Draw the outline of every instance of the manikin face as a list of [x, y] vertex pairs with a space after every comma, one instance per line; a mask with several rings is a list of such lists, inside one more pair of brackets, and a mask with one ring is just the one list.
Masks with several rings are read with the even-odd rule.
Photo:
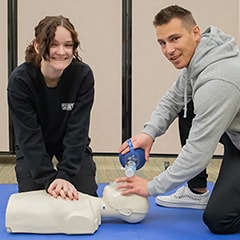
[[45, 60], [42, 57], [41, 66], [42, 72], [48, 76], [49, 78], [61, 75], [61, 74], [66, 67], [70, 64], [73, 58], [73, 43], [72, 39], [71, 34], [67, 29], [61, 26], [56, 27], [55, 37], [50, 44], [49, 53], [49, 59]]
[[157, 39], [161, 47], [163, 53], [170, 62], [178, 69], [182, 68], [187, 67], [191, 59], [200, 40], [200, 31], [198, 26], [194, 26], [191, 30], [185, 28], [182, 23], [180, 19], [174, 17], [169, 23], [158, 26], [156, 28]]

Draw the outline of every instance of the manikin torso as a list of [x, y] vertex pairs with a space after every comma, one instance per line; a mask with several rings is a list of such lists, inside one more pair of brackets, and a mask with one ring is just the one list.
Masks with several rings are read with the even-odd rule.
[[148, 199], [137, 195], [122, 196], [120, 191], [115, 188], [115, 184], [112, 183], [104, 187], [103, 197], [99, 198], [84, 194], [79, 192], [79, 200], [72, 201], [68, 199], [57, 198], [56, 199], [52, 197], [43, 190], [12, 194], [9, 199], [6, 211], [5, 225], [8, 232], [21, 233], [27, 233], [50, 234], [58, 233], [69, 234], [91, 234], [95, 232], [101, 223], [101, 220], [106, 217], [119, 218], [127, 222], [134, 223], [142, 221], [145, 217], [148, 211]]

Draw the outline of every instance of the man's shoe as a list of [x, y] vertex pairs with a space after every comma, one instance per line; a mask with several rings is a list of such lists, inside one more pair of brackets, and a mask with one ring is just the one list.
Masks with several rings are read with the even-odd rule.
[[210, 195], [209, 191], [206, 192], [202, 194], [196, 194], [191, 191], [187, 186], [184, 186], [180, 188], [173, 194], [168, 196], [157, 196], [155, 199], [156, 204], [161, 206], [173, 208], [186, 208], [201, 209], [205, 209], [206, 206], [208, 202]]

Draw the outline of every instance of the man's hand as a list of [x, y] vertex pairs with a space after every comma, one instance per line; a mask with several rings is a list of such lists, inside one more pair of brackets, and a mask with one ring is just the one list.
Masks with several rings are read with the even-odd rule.
[[123, 195], [132, 194], [136, 194], [145, 197], [151, 196], [150, 195], [147, 190], [147, 180], [144, 179], [137, 176], [132, 176], [134, 177], [121, 177], [116, 179], [115, 182], [119, 184], [116, 185], [116, 188], [121, 190], [121, 194]]
[[[144, 149], [145, 153], [145, 158], [148, 162], [149, 160], [150, 150], [151, 150], [153, 143], [153, 138], [148, 135], [144, 133], [140, 133], [135, 136], [131, 138], [134, 149], [139, 148], [140, 148]], [[129, 149], [127, 141], [126, 141], [120, 146], [119, 151], [122, 154], [126, 154], [131, 149]]]
[[63, 179], [55, 179], [50, 185], [47, 191], [52, 196], [56, 198], [59, 196], [64, 199], [68, 198], [71, 200], [78, 200], [78, 192], [74, 186], [69, 182]]

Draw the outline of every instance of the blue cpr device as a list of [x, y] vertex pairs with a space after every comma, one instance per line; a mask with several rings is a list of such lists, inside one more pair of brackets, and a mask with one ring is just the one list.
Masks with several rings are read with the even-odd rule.
[[129, 152], [125, 154], [121, 154], [120, 152], [119, 156], [120, 162], [123, 168], [124, 166], [125, 170], [125, 175], [128, 177], [130, 177], [134, 175], [136, 170], [137, 170], [143, 167], [146, 161], [145, 158], [145, 153], [143, 149], [142, 148], [138, 148], [134, 149], [131, 139], [128, 139], [127, 142], [130, 150]]

